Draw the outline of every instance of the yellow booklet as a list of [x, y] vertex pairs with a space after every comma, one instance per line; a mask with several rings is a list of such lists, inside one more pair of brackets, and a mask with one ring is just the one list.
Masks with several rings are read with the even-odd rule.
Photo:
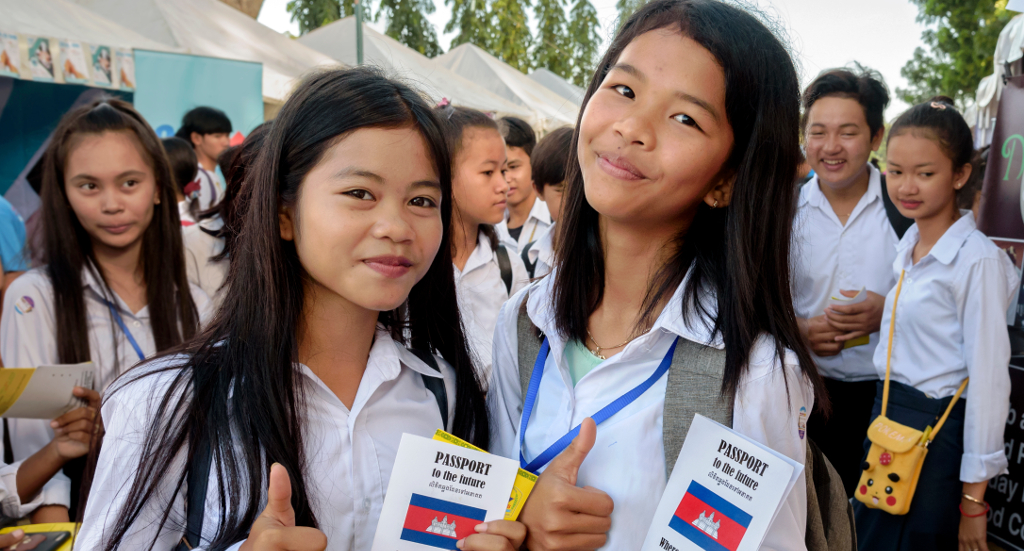
[[[11, 526], [0, 530], [0, 534], [7, 534], [19, 529], [23, 530], [28, 537], [33, 534], [66, 532], [70, 533], [71, 537], [67, 538], [64, 542], [56, 551], [71, 551], [73, 543], [73, 539], [78, 529], [79, 525], [75, 523], [50, 523], [46, 524], [35, 524], [20, 526]], [[25, 542], [28, 543], [43, 543], [41, 542]]]
[[[517, 475], [508, 504], [504, 518], [507, 520], [515, 521], [518, 517], [522, 509], [538, 478], [538, 476], [520, 468]], [[433, 440], [441, 441], [462, 447], [467, 448], [486, 453], [487, 452], [461, 439], [442, 430], [438, 429], [433, 436]]]

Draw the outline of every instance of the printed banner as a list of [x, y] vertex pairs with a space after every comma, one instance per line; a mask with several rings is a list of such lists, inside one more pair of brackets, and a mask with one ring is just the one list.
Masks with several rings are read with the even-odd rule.
[[0, 76], [20, 78], [21, 74], [21, 60], [18, 40], [18, 36], [12, 33], [0, 32]]
[[72, 84], [88, 84], [90, 81], [88, 68], [82, 43], [78, 41], [66, 40], [60, 40], [60, 54], [61, 66], [64, 76], [65, 83]]
[[983, 186], [979, 215], [978, 228], [991, 238], [1024, 240], [1024, 219], [1021, 208], [1022, 204], [1021, 184], [1024, 179], [1024, 76], [1009, 78], [1001, 96]]
[[1024, 357], [1013, 357], [1011, 361], [1010, 369], [1011, 385], [1011, 407], [1004, 434], [1005, 450], [1009, 463], [1008, 474], [998, 476], [989, 481], [985, 497], [991, 508], [988, 514], [988, 535], [998, 542], [1007, 550], [1024, 551]]
[[119, 78], [118, 80], [120, 90], [130, 92], [136, 91], [136, 68], [132, 50], [120, 48], [116, 50], [116, 55]]
[[41, 82], [56, 82], [57, 78], [56, 68], [54, 63], [51, 40], [46, 37], [27, 36], [29, 73], [33, 80]]
[[109, 88], [114, 86], [115, 79], [114, 66], [114, 59], [110, 46], [100, 45], [89, 45], [89, 56], [92, 67], [92, 81], [96, 86]]

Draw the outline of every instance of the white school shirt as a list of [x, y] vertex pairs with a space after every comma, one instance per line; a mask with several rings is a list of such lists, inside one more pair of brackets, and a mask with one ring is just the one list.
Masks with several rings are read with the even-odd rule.
[[556, 231], [556, 224], [552, 223], [545, 232], [531, 247], [527, 254], [529, 261], [535, 264], [534, 274], [534, 278], [539, 278], [545, 276], [553, 270], [554, 262], [553, 237]]
[[189, 210], [189, 200], [187, 199], [178, 202], [180, 224], [181, 223], [182, 228], [191, 226], [196, 224], [195, 220], [192, 216]]
[[[403, 432], [430, 438], [443, 425], [435, 396], [425, 387], [422, 376], [442, 378], [449, 398], [448, 419], [454, 419], [455, 376], [447, 362], [438, 357], [440, 374], [391, 338], [386, 331], [378, 329], [351, 410], [305, 365], [295, 364], [307, 389], [305, 408], [301, 412], [309, 500], [332, 551], [368, 551], [371, 547], [399, 445]], [[148, 425], [176, 372], [170, 371], [140, 379], [130, 378], [106, 399], [102, 412], [106, 432], [81, 529], [75, 541], [75, 550], [101, 549], [118, 519], [137, 471]], [[131, 528], [120, 546], [126, 549], [147, 549], [156, 536], [155, 551], [173, 550], [185, 529], [173, 522], [157, 535], [159, 516], [185, 466], [186, 457], [183, 451], [161, 479], [159, 493]], [[215, 467], [211, 469], [204, 514], [202, 546], [208, 545], [219, 527], [221, 507]], [[175, 499], [171, 519], [185, 519], [185, 488]], [[154, 370], [183, 362], [181, 357], [164, 360], [145, 368]]]
[[17, 519], [28, 516], [43, 503], [43, 492], [39, 492], [27, 503], [22, 503], [17, 490], [17, 472], [22, 462], [18, 461], [10, 465], [0, 462], [0, 515], [8, 518]]
[[[1004, 452], [1004, 428], [1009, 411], [1010, 382], [1009, 373], [1010, 346], [1005, 313], [1016, 294], [1019, 279], [1009, 256], [977, 229], [972, 211], [961, 211], [961, 216], [917, 264], [913, 264], [912, 253], [921, 236], [915, 223], [900, 241], [893, 270], [896, 276], [906, 270], [897, 304], [896, 326], [892, 347], [891, 379], [911, 386], [933, 398], [951, 397], [966, 377], [971, 377], [965, 393], [966, 413], [960, 480], [967, 483], [982, 482], [1007, 472], [1008, 461]], [[887, 340], [875, 350], [874, 363], [878, 378], [884, 378], [889, 346]], [[896, 288], [887, 295], [881, 326], [888, 336]]]
[[[55, 306], [52, 286], [44, 266], [27, 272], [15, 280], [5, 294], [0, 329], [0, 356], [7, 367], [34, 367], [60, 364], [57, 348]], [[82, 273], [91, 359], [96, 367], [96, 389], [102, 392], [117, 376], [139, 362], [139, 357], [117, 324], [112, 320], [108, 306], [103, 302], [104, 290], [92, 271], [86, 267]], [[8, 423], [15, 462], [24, 460], [49, 443], [55, 437], [48, 421], [33, 419], [10, 419]], [[114, 294], [115, 306], [146, 357], [156, 354], [148, 306], [133, 314], [121, 298]], [[59, 472], [43, 489], [44, 504], [70, 505], [70, 480]], [[200, 288], [189, 286], [201, 321], [207, 317], [209, 306], [207, 295]]]
[[509, 297], [528, 283], [529, 277], [521, 258], [513, 250], [507, 250], [512, 272], [512, 285], [510, 293], [502, 280], [496, 252], [491, 249], [489, 239], [481, 232], [476, 247], [467, 260], [463, 270], [454, 267], [457, 298], [465, 332], [479, 377], [484, 391], [488, 388], [491, 370], [492, 342], [499, 311]]
[[[517, 323], [520, 306], [525, 297], [529, 318], [548, 338], [550, 348], [525, 440], [525, 458], [530, 461], [584, 420], [648, 378], [654, 372], [677, 337], [723, 349], [722, 337], [712, 335], [691, 310], [692, 327], [687, 326], [681, 313], [686, 276], [648, 333], [629, 343], [622, 352], [605, 360], [573, 385], [564, 356], [565, 342], [556, 332], [552, 299], [554, 277], [547, 277], [512, 298], [503, 308], [495, 337], [493, 382], [487, 398], [492, 425], [491, 452], [518, 460], [520, 452], [519, 432], [523, 403], [519, 377]], [[577, 486], [593, 486], [609, 494], [615, 504], [605, 550], [635, 550], [641, 547], [667, 482], [662, 429], [667, 377], [663, 376], [637, 399], [597, 427], [597, 441], [578, 472]], [[809, 414], [814, 403], [813, 388], [803, 377], [795, 354], [787, 350], [784, 362], [779, 363], [772, 338], [760, 337], [750, 353], [748, 369], [737, 387], [732, 429], [803, 464], [806, 457], [806, 443], [800, 429], [801, 414]], [[806, 488], [802, 473], [770, 528], [761, 549], [805, 550]], [[706, 304], [713, 309], [718, 302], [710, 296]]]
[[[862, 287], [884, 297], [897, 283], [892, 274], [892, 263], [895, 258], [898, 239], [885, 211], [880, 172], [869, 164], [870, 178], [868, 188], [843, 226], [821, 189], [817, 174], [802, 187], [794, 220], [792, 244], [793, 258], [793, 294], [795, 314], [800, 318], [812, 318], [823, 314], [832, 296], [841, 297], [840, 290], [858, 290]], [[872, 359], [879, 340], [879, 332], [870, 333], [868, 344], [842, 350], [838, 355], [827, 357], [813, 356], [820, 373], [829, 378], [850, 382], [877, 379]]]
[[501, 244], [505, 245], [514, 254], [520, 254], [526, 245], [540, 238], [543, 233], [552, 223], [546, 204], [539, 198], [535, 196], [533, 205], [526, 221], [523, 226], [518, 240], [512, 238], [508, 231], [507, 217], [495, 226]]
[[199, 197], [199, 212], [204, 211], [219, 203], [223, 196], [221, 188], [218, 184], [218, 179], [215, 173], [207, 170], [203, 166], [199, 165], [196, 177], [200, 184]]
[[222, 285], [226, 278], [229, 266], [229, 260], [217, 260], [213, 258], [224, 251], [224, 240], [207, 232], [220, 230], [223, 226], [223, 219], [218, 215], [212, 218], [204, 219], [194, 225], [182, 228], [183, 243], [186, 263], [186, 273], [189, 283], [202, 289], [212, 300], [211, 308], [214, 312], [218, 309], [224, 297], [224, 291]]

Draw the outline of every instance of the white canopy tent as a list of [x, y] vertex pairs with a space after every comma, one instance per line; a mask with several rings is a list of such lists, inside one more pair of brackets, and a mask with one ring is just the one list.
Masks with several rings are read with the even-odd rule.
[[30, 35], [72, 39], [94, 44], [101, 44], [123, 48], [136, 48], [160, 51], [180, 52], [180, 49], [152, 40], [133, 30], [67, 0], [0, 0], [0, 30], [13, 33]]
[[434, 59], [439, 63], [463, 77], [479, 84], [490, 91], [506, 99], [535, 111], [539, 118], [538, 128], [544, 133], [561, 126], [575, 124], [578, 111], [577, 105], [540, 84], [518, 70], [492, 56], [473, 44], [465, 43]]
[[975, 143], [978, 148], [990, 143], [998, 110], [999, 100], [1004, 87], [1003, 78], [1006, 64], [1019, 64], [1024, 56], [1024, 14], [1018, 14], [1001, 31], [994, 54], [993, 65], [994, 73], [982, 79], [979, 85], [974, 104], [969, 107], [965, 113], [965, 118], [975, 133]]
[[188, 54], [256, 62], [263, 64], [262, 93], [266, 104], [281, 104], [287, 98], [299, 78], [313, 68], [340, 65], [337, 61], [261, 24], [239, 11], [216, 0], [75, 0], [79, 4], [159, 42], [177, 48]]
[[[531, 110], [500, 97], [478, 85], [449, 70], [433, 60], [364, 24], [363, 33], [364, 64], [378, 66], [389, 76], [402, 80], [422, 91], [433, 101], [438, 102], [446, 97], [453, 104], [495, 113], [500, 116], [511, 115], [536, 123], [537, 115]], [[300, 43], [348, 65], [356, 65], [355, 16], [349, 16], [319, 28], [297, 39]]]
[[572, 101], [577, 107], [581, 106], [586, 90], [569, 82], [553, 72], [545, 68], [539, 68], [531, 72], [528, 77], [537, 82], [563, 97]]

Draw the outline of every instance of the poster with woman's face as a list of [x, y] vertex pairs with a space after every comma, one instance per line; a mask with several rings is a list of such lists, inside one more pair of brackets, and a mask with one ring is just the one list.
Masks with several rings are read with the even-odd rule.
[[82, 43], [78, 41], [68, 40], [60, 40], [60, 52], [61, 66], [66, 83], [73, 84], [85, 84], [89, 82], [89, 72]]
[[98, 86], [102, 86], [109, 87], [113, 85], [113, 60], [110, 46], [100, 46], [90, 45], [90, 54], [93, 76], [93, 82]]
[[26, 41], [29, 47], [29, 64], [32, 77], [34, 80], [46, 82], [54, 82], [55, 78], [54, 73], [54, 66], [50, 39], [43, 37], [33, 37], [29, 36]]
[[21, 62], [17, 35], [12, 33], [0, 32], [0, 76], [4, 76], [16, 78], [20, 78], [20, 68]]

